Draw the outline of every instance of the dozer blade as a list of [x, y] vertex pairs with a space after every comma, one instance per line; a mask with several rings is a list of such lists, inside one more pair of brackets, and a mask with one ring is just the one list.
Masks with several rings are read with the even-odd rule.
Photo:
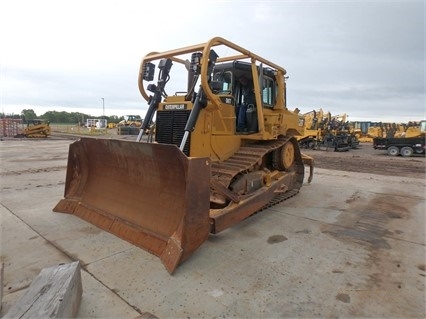
[[73, 214], [144, 249], [160, 258], [168, 271], [172, 273], [180, 263], [187, 259], [208, 237], [209, 233], [210, 160], [206, 158], [188, 158], [174, 145], [157, 144], [105, 139], [82, 138], [70, 145], [66, 177], [64, 198], [55, 207], [52, 211]]

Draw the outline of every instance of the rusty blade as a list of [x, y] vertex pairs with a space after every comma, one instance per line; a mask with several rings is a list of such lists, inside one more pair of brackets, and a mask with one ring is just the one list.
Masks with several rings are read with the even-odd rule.
[[107, 139], [84, 138], [70, 144], [64, 198], [52, 209], [56, 212], [71, 213], [142, 248], [159, 257], [171, 274], [178, 265], [186, 259], [208, 238], [209, 230], [210, 162], [208, 158], [188, 158], [174, 145], [144, 143]]

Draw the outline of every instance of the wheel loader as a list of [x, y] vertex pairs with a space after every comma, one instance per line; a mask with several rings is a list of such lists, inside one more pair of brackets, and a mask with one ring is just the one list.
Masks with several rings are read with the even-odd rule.
[[[69, 152], [64, 197], [54, 208], [54, 212], [71, 213], [159, 257], [170, 274], [194, 253], [211, 234], [216, 234], [258, 212], [297, 194], [304, 181], [305, 165], [309, 166], [309, 183], [313, 174], [313, 159], [301, 153], [295, 136], [302, 134], [304, 124], [297, 115], [286, 108], [286, 69], [246, 49], [220, 37], [215, 37], [204, 43], [163, 52], [150, 52], [141, 61], [138, 82], [140, 93], [148, 104], [145, 120], [135, 141], [108, 139], [82, 138], [70, 145]], [[156, 133], [151, 143], [147, 141], [144, 134], [155, 115]], [[253, 93], [251, 101], [244, 93], [242, 77]]]

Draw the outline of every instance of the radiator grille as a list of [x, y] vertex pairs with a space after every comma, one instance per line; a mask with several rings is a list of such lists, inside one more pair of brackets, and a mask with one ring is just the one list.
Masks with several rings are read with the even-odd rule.
[[[179, 147], [183, 138], [184, 132], [185, 127], [190, 114], [190, 110], [186, 110], [184, 111], [158, 111], [156, 121], [156, 140], [158, 143], [169, 144], [173, 144]], [[190, 142], [190, 135], [185, 145], [183, 152], [189, 157], [190, 152], [189, 148]]]

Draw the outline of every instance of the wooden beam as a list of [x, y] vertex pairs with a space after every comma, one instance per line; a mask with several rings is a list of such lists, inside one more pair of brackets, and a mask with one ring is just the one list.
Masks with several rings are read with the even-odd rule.
[[3, 318], [71, 318], [77, 315], [80, 304], [82, 293], [82, 285], [79, 261], [68, 264], [60, 264], [56, 266], [42, 269], [40, 273], [33, 281], [25, 293], [9, 311]]

